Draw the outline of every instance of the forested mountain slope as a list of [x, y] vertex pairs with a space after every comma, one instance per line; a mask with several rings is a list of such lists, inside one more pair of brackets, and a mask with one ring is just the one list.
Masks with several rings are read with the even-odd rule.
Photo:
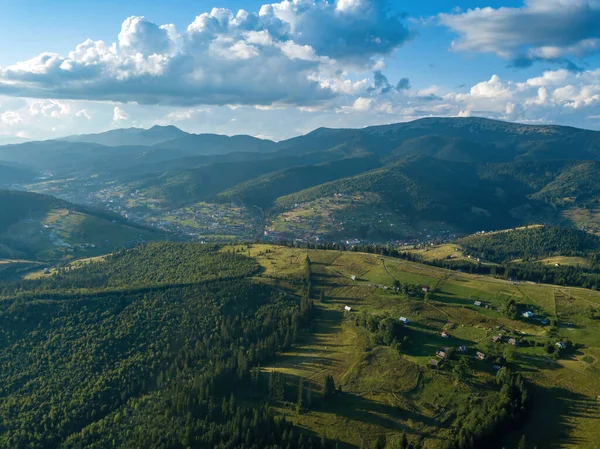
[[600, 251], [600, 237], [575, 229], [546, 226], [534, 226], [509, 230], [473, 235], [459, 240], [460, 244], [464, 246], [470, 253], [487, 260], [499, 263], [519, 259], [525, 262], [555, 256], [578, 257], [589, 257], [595, 259]]
[[309, 439], [284, 421], [275, 421], [262, 405], [249, 406], [235, 397], [245, 394], [250, 398], [258, 387], [252, 366], [269, 361], [277, 351], [290, 346], [303, 316], [297, 301], [267, 286], [252, 283], [248, 278], [259, 271], [259, 265], [251, 259], [233, 252], [223, 253], [203, 245], [159, 244], [111, 255], [104, 261], [23, 285], [4, 284], [0, 289], [5, 294], [0, 304], [0, 349], [2, 396], [0, 403], [0, 447], [5, 448], [167, 448], [188, 447], [309, 448]]
[[52, 261], [84, 254], [94, 255], [103, 254], [126, 245], [131, 245], [138, 241], [152, 240], [165, 238], [160, 233], [132, 225], [118, 215], [71, 204], [53, 197], [24, 192], [0, 190], [0, 259], [29, 259], [47, 261]]

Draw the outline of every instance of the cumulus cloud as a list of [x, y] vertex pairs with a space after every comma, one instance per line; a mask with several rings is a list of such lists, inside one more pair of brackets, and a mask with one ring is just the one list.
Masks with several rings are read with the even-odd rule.
[[521, 67], [530, 65], [535, 61], [543, 60], [565, 63], [570, 69], [579, 69], [569, 58], [582, 58], [600, 51], [600, 0], [526, 0], [521, 8], [500, 7], [495, 9], [490, 7], [470, 9], [466, 11], [449, 14], [440, 14], [438, 17], [441, 22], [459, 35], [458, 39], [452, 43], [452, 48], [459, 51], [494, 53], [510, 61], [513, 66]]
[[122, 109], [120, 107], [116, 106], [115, 105], [113, 112], [113, 122], [118, 122], [126, 120], [129, 118], [128, 114]]
[[288, 0], [262, 6], [259, 12], [253, 13], [241, 10], [236, 14], [227, 9], [217, 8], [200, 15], [179, 35], [173, 25], [157, 25], [142, 17], [130, 17], [124, 20], [116, 43], [88, 40], [80, 44], [66, 56], [48, 52], [0, 69], [0, 94], [45, 99], [72, 99], [181, 106], [238, 104], [253, 105], [283, 104], [305, 106], [317, 105], [340, 95], [336, 88], [349, 80], [348, 71], [360, 72], [380, 64], [380, 58], [393, 52], [411, 38], [411, 33], [403, 24], [404, 16], [390, 12], [388, 0], [338, 0], [334, 3], [321, 0]]
[[372, 86], [368, 88], [368, 92], [377, 92], [381, 94], [385, 94], [394, 90], [398, 91], [402, 91], [410, 89], [410, 81], [408, 78], [404, 78], [400, 79], [398, 83], [394, 86], [390, 83], [387, 77], [381, 71], [377, 70], [373, 74], [374, 81]]

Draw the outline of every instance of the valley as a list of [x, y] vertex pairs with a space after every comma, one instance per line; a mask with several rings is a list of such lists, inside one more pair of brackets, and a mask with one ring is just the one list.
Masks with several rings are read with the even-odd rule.
[[[0, 189], [0, 253], [0, 447], [41, 449], [234, 447], [455, 449], [516, 447], [526, 440], [528, 447], [595, 448], [600, 402], [600, 238], [596, 221], [599, 138], [596, 132], [568, 128], [520, 125], [475, 119], [434, 119], [355, 130], [322, 129], [279, 143], [243, 136], [191, 135], [175, 128], [128, 129], [51, 141], [0, 147], [0, 161], [21, 167]], [[585, 140], [585, 150], [571, 151], [571, 146]]]
[[[28, 167], [30, 183], [7, 178], [6, 187], [52, 195], [73, 203], [112, 211], [136, 223], [157, 228], [184, 237], [207, 241], [228, 241], [266, 236], [267, 240], [342, 241], [358, 240], [371, 243], [444, 240], [447, 234], [466, 235], [481, 230], [487, 231], [537, 223], [558, 224], [594, 231], [600, 230], [596, 210], [597, 180], [600, 139], [597, 132], [549, 126], [520, 125], [477, 118], [424, 119], [406, 123], [353, 130], [319, 129], [306, 135], [280, 142], [272, 142], [245, 136], [195, 135], [167, 127], [113, 131], [105, 134], [0, 147], [0, 162]], [[580, 141], [585, 150], [573, 151]], [[48, 150], [54, 153], [53, 159], [47, 159]], [[226, 218], [218, 211], [229, 210]], [[132, 145], [133, 135], [140, 143]], [[37, 170], [38, 180], [30, 177]]]

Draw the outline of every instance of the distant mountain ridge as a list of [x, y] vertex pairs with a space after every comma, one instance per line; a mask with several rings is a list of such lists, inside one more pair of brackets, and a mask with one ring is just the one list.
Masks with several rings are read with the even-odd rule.
[[[243, 135], [191, 134], [174, 127], [157, 126], [146, 130], [135, 128], [85, 136], [74, 136], [65, 139], [0, 147], [0, 166], [4, 161], [40, 172], [49, 172], [60, 178], [93, 179], [100, 187], [104, 181], [147, 199], [157, 200], [166, 207], [180, 207], [200, 201], [235, 202], [259, 207], [268, 214], [282, 214], [301, 204], [340, 194], [355, 197], [367, 194], [369, 198], [363, 213], [369, 217], [369, 207], [376, 207], [383, 216], [402, 216], [405, 224], [417, 223], [413, 228], [426, 228], [437, 223], [441, 229], [453, 229], [462, 232], [510, 227], [535, 221], [559, 220], [564, 209], [583, 207], [595, 209], [600, 186], [600, 132], [552, 125], [528, 125], [471, 117], [467, 118], [427, 118], [409, 122], [354, 129], [319, 128], [307, 134], [278, 142]], [[390, 236], [397, 228], [388, 229]]]
[[95, 134], [79, 135], [73, 135], [55, 140], [61, 141], [98, 144], [111, 147], [132, 145], [151, 146], [167, 141], [172, 140], [189, 135], [189, 134], [174, 126], [162, 126], [156, 125], [149, 129], [137, 128], [117, 129]]

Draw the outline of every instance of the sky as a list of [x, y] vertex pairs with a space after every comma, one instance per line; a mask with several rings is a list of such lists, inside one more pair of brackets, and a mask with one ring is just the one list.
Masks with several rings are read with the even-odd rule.
[[357, 127], [406, 121], [431, 116], [463, 117], [476, 116], [533, 124], [557, 124], [600, 130], [600, 0], [429, 0], [425, 1], [349, 0], [286, 0], [274, 3], [250, 0], [51, 0], [1, 0], [0, 23], [0, 144], [25, 139], [50, 139], [72, 134], [100, 132], [110, 129], [171, 124], [195, 133], [245, 134], [279, 140], [305, 133], [319, 127]]

